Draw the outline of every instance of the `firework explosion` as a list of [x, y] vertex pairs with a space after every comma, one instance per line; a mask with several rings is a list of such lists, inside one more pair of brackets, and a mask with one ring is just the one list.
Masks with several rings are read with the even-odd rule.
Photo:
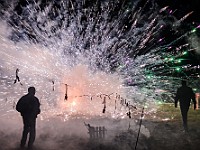
[[[138, 119], [142, 119], [144, 114], [154, 117], [157, 106], [157, 102], [162, 101], [172, 102], [174, 93], [182, 78], [190, 80], [190, 84], [195, 88], [199, 79], [199, 65], [190, 60], [190, 56], [199, 52], [198, 38], [195, 33], [199, 30], [199, 24], [186, 31], [182, 29], [182, 23], [194, 12], [190, 12], [178, 20], [174, 15], [175, 11], [168, 6], [161, 8], [153, 1], [138, 0], [134, 1], [108, 0], [97, 1], [83, 0], [56, 1], [38, 0], [33, 1], [27, 0], [16, 1], [2, 3], [0, 11], [1, 16], [0, 25], [0, 98], [1, 148], [8, 149], [15, 146], [20, 135], [21, 121], [15, 109], [16, 104], [19, 98], [26, 93], [29, 86], [36, 86], [36, 95], [39, 99], [41, 104], [41, 113], [38, 117], [38, 139], [35, 144], [40, 148], [47, 149], [84, 149], [88, 134], [84, 122], [97, 126], [105, 126], [107, 130], [107, 140], [116, 143], [110, 149], [133, 149], [134, 144], [139, 126]], [[150, 136], [150, 128], [140, 124], [141, 130], [140, 140], [143, 141]], [[147, 146], [145, 141], [139, 144], [140, 148]], [[12, 143], [4, 141], [5, 136], [9, 138]], [[95, 144], [88, 146], [92, 149]], [[121, 140], [121, 136], [126, 138]], [[168, 120], [172, 118], [164, 118]]]
[[[35, 86], [37, 90], [36, 96], [40, 99], [44, 113], [41, 117], [46, 117], [50, 115], [58, 115], [62, 114], [66, 119], [75, 112], [87, 116], [102, 115], [102, 109], [106, 106], [106, 115], [114, 117], [119, 116], [124, 117], [130, 108], [125, 107], [130, 104], [134, 108], [144, 104], [150, 105], [157, 100], [165, 100], [172, 101], [173, 94], [181, 78], [192, 79], [194, 86], [200, 75], [190, 70], [199, 70], [200, 66], [187, 63], [182, 63], [187, 57], [188, 53], [196, 50], [186, 40], [188, 36], [193, 34], [198, 30], [199, 26], [185, 33], [178, 32], [182, 23], [192, 12], [187, 14], [178, 20], [173, 15], [173, 11], [167, 6], [163, 8], [159, 8], [154, 2], [132, 1], [100, 1], [92, 2], [88, 0], [80, 1], [59, 1], [26, 1], [25, 3], [15, 2], [5, 3], [5, 8], [1, 10], [2, 17], [0, 33], [1, 55], [1, 83], [0, 87], [1, 91], [1, 110], [7, 114], [15, 105], [17, 101], [27, 90], [28, 86]], [[11, 105], [7, 111], [5, 105]], [[156, 106], [151, 106], [150, 113]], [[189, 69], [192, 73], [188, 75]], [[171, 35], [166, 36], [166, 33]]]

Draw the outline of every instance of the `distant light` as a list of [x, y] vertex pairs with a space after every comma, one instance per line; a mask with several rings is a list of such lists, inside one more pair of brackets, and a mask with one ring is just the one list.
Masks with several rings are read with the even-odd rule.
[[185, 55], [189, 52], [185, 51], [181, 54]]
[[180, 59], [178, 59], [177, 62], [180, 63], [183, 61]]
[[196, 28], [192, 30], [191, 33], [192, 33], [196, 32]]
[[196, 88], [192, 88], [194, 89], [192, 90], [196, 92], [198, 90]]
[[169, 118], [166, 118], [162, 119], [162, 121], [167, 121], [171, 119]]
[[160, 42], [165, 38], [160, 38], [159, 41]]
[[182, 69], [178, 67], [174, 70], [179, 71]]
[[147, 75], [147, 78], [150, 79], [151, 79], [151, 75]]
[[75, 106], [76, 104], [75, 100], [74, 102], [73, 100], [72, 105]]

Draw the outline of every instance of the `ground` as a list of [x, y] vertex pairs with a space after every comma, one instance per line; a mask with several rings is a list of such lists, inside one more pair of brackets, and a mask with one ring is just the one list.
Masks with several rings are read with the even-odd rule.
[[[108, 138], [104, 140], [90, 140], [88, 135], [87, 137], [74, 135], [69, 132], [70, 129], [66, 129], [70, 135], [60, 134], [59, 139], [56, 134], [50, 135], [48, 130], [41, 132], [37, 137], [34, 148], [36, 150], [99, 150], [160, 150], [199, 150], [200, 128], [200, 110], [193, 110], [191, 106], [188, 117], [189, 131], [183, 133], [180, 112], [179, 108], [174, 108], [173, 104], [163, 104], [158, 110], [155, 114], [148, 115], [147, 113], [142, 121], [142, 125], [150, 132], [150, 137], [140, 134], [138, 141], [137, 148], [135, 144], [137, 137], [138, 131], [139, 117], [135, 130], [128, 130], [118, 131], [119, 133], [113, 138]], [[0, 150], [19, 150], [19, 146], [20, 132], [16, 131], [17, 133], [12, 132], [9, 134], [4, 131], [0, 131]], [[73, 124], [76, 122], [76, 126], [82, 121], [79, 122], [74, 121]], [[59, 129], [59, 125], [56, 130], [56, 132], [60, 132]], [[87, 130], [84, 131], [87, 136]], [[12, 141], [16, 141], [13, 145]], [[123, 126], [122, 122], [119, 123]], [[47, 129], [50, 125], [46, 127]]]
[[[157, 116], [158, 116], [164, 120], [162, 121], [152, 121], [152, 124], [156, 125], [154, 126], [156, 127], [149, 132], [151, 132], [151, 136], [148, 140], [149, 144], [149, 149], [156, 150], [162, 149], [167, 150], [173, 149], [174, 150], [197, 150], [199, 149], [200, 129], [200, 110], [193, 110], [192, 105], [191, 107], [188, 114], [188, 121], [189, 131], [186, 133], [183, 131], [181, 117], [179, 108], [174, 108], [173, 104], [169, 105], [170, 104], [166, 104], [161, 107], [161, 109], [157, 112]], [[168, 120], [163, 118], [173, 118], [172, 120]]]

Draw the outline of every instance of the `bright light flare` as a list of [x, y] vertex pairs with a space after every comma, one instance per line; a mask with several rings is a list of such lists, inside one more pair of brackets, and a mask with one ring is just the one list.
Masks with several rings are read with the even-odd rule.
[[75, 106], [76, 104], [76, 102], [74, 100], [72, 103], [72, 106]]

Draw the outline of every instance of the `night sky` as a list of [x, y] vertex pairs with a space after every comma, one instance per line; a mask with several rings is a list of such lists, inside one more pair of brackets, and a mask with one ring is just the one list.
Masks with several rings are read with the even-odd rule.
[[190, 22], [188, 23], [195, 21], [193, 22], [200, 23], [200, 11], [199, 7], [200, 5], [200, 1], [198, 0], [156, 0], [160, 6], [164, 6], [168, 5], [169, 6], [173, 9], [178, 9], [174, 15], [179, 18], [183, 16], [184, 15], [189, 12], [194, 11], [192, 15], [187, 19], [186, 18], [186, 22]]

